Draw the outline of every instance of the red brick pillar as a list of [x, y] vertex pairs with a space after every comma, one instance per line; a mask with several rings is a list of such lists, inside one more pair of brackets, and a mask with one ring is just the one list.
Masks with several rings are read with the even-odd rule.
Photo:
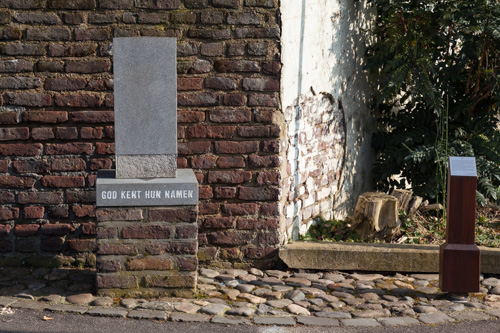
[[189, 297], [193, 295], [196, 288], [198, 261], [196, 255], [198, 247], [198, 227], [197, 222], [198, 206], [191, 206], [98, 208], [96, 212], [97, 218], [97, 284], [98, 294], [116, 297], [142, 297], [175, 296]]

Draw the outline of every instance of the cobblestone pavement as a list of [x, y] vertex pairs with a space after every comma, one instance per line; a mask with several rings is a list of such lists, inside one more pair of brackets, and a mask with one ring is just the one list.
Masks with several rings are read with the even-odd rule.
[[42, 279], [22, 278], [22, 270], [0, 269], [0, 316], [7, 316], [18, 308], [82, 314], [93, 316], [124, 317], [165, 321], [208, 322], [232, 325], [258, 325], [356, 327], [435, 325], [461, 321], [468, 321], [500, 318], [500, 276], [481, 276], [481, 287], [479, 292], [465, 296], [445, 293], [438, 290], [438, 274], [376, 274], [337, 272], [311, 272], [270, 270], [264, 271], [256, 269], [245, 270], [229, 269], [224, 270], [200, 269], [198, 282], [199, 296], [194, 299], [169, 298], [147, 299], [114, 299], [107, 297], [97, 297], [84, 289], [91, 288], [93, 275], [73, 275], [62, 270], [39, 271], [38, 275], [47, 273]]

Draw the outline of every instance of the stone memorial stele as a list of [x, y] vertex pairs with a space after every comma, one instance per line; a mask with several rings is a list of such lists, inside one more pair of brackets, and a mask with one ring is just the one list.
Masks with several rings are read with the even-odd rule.
[[198, 185], [194, 172], [190, 169], [177, 170], [177, 104], [176, 49], [177, 42], [175, 38], [155, 37], [125, 37], [113, 39], [114, 69], [114, 82], [116, 170], [100, 170], [96, 184], [97, 193], [96, 198], [97, 206], [105, 207], [122, 206], [155, 206], [196, 205], [198, 201]]

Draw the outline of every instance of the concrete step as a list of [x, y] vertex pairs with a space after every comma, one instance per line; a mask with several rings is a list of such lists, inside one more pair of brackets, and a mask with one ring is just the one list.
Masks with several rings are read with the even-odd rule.
[[[289, 268], [300, 269], [339, 270], [374, 271], [401, 272], [422, 272], [435, 273], [439, 272], [439, 246], [431, 245], [361, 243], [301, 242], [292, 242], [280, 248], [279, 256]], [[479, 247], [481, 254], [481, 273], [500, 274], [500, 249], [495, 248]]]

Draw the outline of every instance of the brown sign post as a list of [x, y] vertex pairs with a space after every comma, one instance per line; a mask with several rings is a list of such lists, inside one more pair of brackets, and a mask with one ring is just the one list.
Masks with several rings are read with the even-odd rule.
[[446, 241], [440, 248], [440, 287], [443, 291], [459, 293], [478, 292], [480, 285], [480, 250], [475, 244], [475, 224], [477, 179], [475, 157], [449, 157], [448, 169], [447, 198], [447, 216]]

